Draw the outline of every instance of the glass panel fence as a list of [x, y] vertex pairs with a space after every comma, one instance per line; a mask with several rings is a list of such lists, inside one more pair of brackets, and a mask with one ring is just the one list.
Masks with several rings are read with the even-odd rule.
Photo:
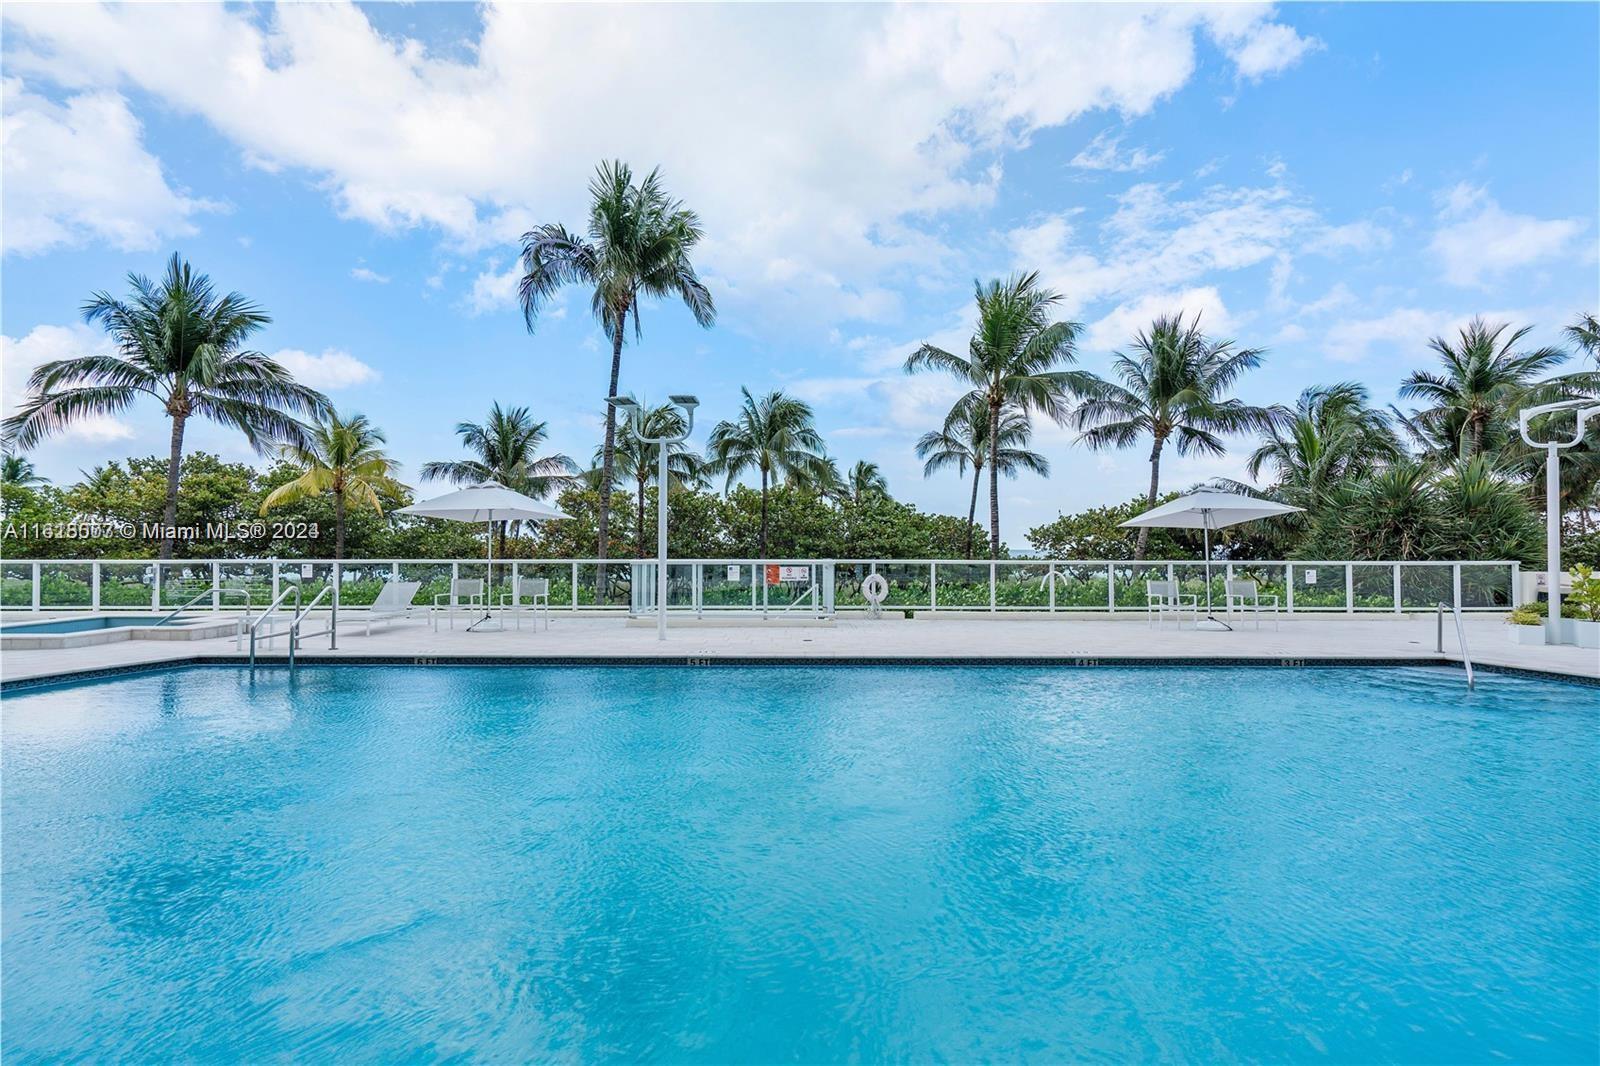
[[539, 580], [549, 581], [549, 602], [552, 608], [570, 607], [573, 593], [572, 568], [568, 563], [519, 562], [515, 564], [514, 576], [522, 583], [522, 593], [525, 601], [531, 592], [529, 582]]
[[452, 573], [452, 564], [445, 562], [400, 562], [399, 567], [400, 581], [405, 582], [419, 582], [420, 587], [413, 597], [412, 603], [421, 606], [432, 607], [437, 596], [446, 596], [449, 592]]
[[[220, 588], [241, 589], [249, 594], [251, 610], [264, 609], [272, 600], [272, 564], [259, 562], [241, 563], [222, 562], [218, 567], [218, 583]], [[238, 609], [244, 606], [241, 597], [235, 595], [219, 596], [216, 602], [223, 608]], [[102, 579], [102, 598], [105, 594], [105, 578], [103, 574]]]
[[756, 600], [753, 591], [757, 577], [757, 568], [749, 563], [699, 563], [702, 607], [707, 610], [732, 609], [749, 609]]
[[[1179, 595], [1186, 597], [1194, 596], [1199, 610], [1204, 611], [1207, 605], [1207, 592], [1206, 569], [1203, 561], [1173, 563], [1173, 576], [1179, 583]], [[1225, 597], [1226, 563], [1214, 561], [1211, 568], [1210, 594], [1213, 613], [1221, 613], [1225, 607]]]
[[[33, 572], [31, 563], [20, 563], [6, 562], [0, 568], [0, 606], [28, 608], [33, 605]], [[147, 595], [146, 604], [150, 601]]]
[[1478, 609], [1509, 609], [1512, 601], [1513, 569], [1509, 564], [1465, 564], [1461, 565], [1461, 593], [1463, 610]]
[[1393, 610], [1395, 606], [1393, 589], [1394, 567], [1388, 564], [1366, 564], [1356, 563], [1351, 565], [1352, 575], [1352, 587], [1355, 610]]
[[1167, 581], [1167, 568], [1165, 564], [1155, 565], [1140, 563], [1119, 563], [1114, 568], [1116, 605], [1118, 609], [1148, 609], [1147, 581]]
[[339, 568], [340, 585], [338, 594], [340, 607], [368, 607], [375, 601], [382, 589], [392, 578], [392, 568], [388, 562], [350, 561], [341, 564]]
[[1319, 562], [1307, 564], [1296, 564], [1294, 568], [1294, 602], [1296, 611], [1320, 611], [1333, 610], [1344, 611], [1346, 607], [1346, 587], [1345, 582], [1346, 566]]
[[1400, 567], [1402, 607], [1406, 610], [1433, 610], [1438, 602], [1454, 603], [1452, 567], [1448, 564], [1408, 564]]
[[47, 608], [88, 607], [92, 605], [91, 573], [92, 566], [88, 563], [43, 563], [40, 568], [40, 607]]
[[1055, 610], [1085, 610], [1104, 611], [1108, 609], [1109, 570], [1105, 565], [1056, 563], [1054, 567], [1055, 579]]
[[862, 592], [862, 586], [866, 578], [871, 572], [870, 564], [854, 562], [840, 562], [835, 565], [835, 609], [862, 608], [869, 606]]
[[1001, 610], [1048, 610], [1050, 606], [1050, 580], [1051, 567], [1048, 562], [1006, 563], [996, 564], [996, 607]]
[[583, 607], [630, 607], [633, 563], [625, 562], [592, 563], [580, 564], [578, 568], [578, 606]]
[[937, 566], [936, 585], [937, 608], [941, 610], [953, 610], [975, 608], [990, 609], [990, 565], [986, 563], [942, 563]]
[[931, 607], [930, 566], [926, 563], [883, 562], [877, 564], [877, 572], [885, 578], [888, 584], [888, 594], [884, 601], [885, 607]]
[[[171, 609], [179, 607], [200, 593], [213, 587], [213, 576], [210, 562], [188, 562], [178, 563], [164, 562], [158, 564], [160, 576], [161, 589], [160, 606]], [[203, 600], [195, 606], [209, 607], [209, 600]]]
[[154, 564], [138, 563], [102, 563], [100, 569], [100, 603], [102, 608], [111, 609], [134, 608], [150, 609], [153, 601]]

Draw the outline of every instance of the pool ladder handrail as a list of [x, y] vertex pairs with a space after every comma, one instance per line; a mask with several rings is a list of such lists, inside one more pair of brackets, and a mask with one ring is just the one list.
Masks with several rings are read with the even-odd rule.
[[1438, 601], [1436, 609], [1436, 649], [1440, 654], [1444, 654], [1444, 613], [1447, 608], [1452, 611], [1463, 663], [1469, 689], [1475, 688], [1474, 668], [1470, 656], [1464, 630], [1463, 617], [1460, 608], [1444, 601]]
[[[297, 612], [300, 604], [300, 585], [291, 583], [267, 606], [262, 614], [249, 628], [249, 665], [253, 669], [255, 665], [257, 640], [260, 627], [269, 621], [287, 598], [293, 597], [295, 608]], [[292, 667], [295, 637], [294, 626], [289, 630], [290, 644], [290, 662]], [[273, 639], [277, 634], [268, 633], [268, 639]]]
[[242, 650], [244, 634], [250, 626], [252, 600], [248, 589], [225, 587], [208, 588], [200, 592], [173, 611], [159, 620], [155, 625], [161, 626], [177, 617], [185, 610], [205, 598], [215, 596], [219, 597], [230, 594], [240, 595], [244, 598], [245, 612], [236, 633], [236, 648]]
[[[301, 638], [300, 627], [305, 618], [327, 597], [334, 593], [336, 587], [330, 583], [321, 589], [309, 604], [297, 610], [292, 619], [290, 627], [289, 665], [292, 672], [295, 665], [295, 653], [298, 643]], [[330, 634], [330, 649], [336, 649], [337, 597], [332, 600], [332, 609], [329, 630], [309, 634], [316, 637], [323, 632]]]

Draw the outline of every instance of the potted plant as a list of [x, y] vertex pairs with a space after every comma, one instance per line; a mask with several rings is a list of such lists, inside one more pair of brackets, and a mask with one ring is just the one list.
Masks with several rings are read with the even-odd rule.
[[1589, 566], [1578, 564], [1571, 569], [1572, 587], [1566, 599], [1562, 613], [1561, 630], [1563, 639], [1583, 648], [1600, 649], [1600, 576]]
[[1544, 619], [1535, 607], [1525, 604], [1514, 609], [1507, 615], [1508, 634], [1512, 643], [1524, 645], [1543, 645], [1545, 641]]

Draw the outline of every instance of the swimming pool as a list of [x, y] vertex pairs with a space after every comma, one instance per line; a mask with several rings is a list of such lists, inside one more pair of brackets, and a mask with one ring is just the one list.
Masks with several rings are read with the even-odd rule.
[[120, 628], [153, 626], [165, 619], [171, 624], [180, 625], [195, 621], [194, 617], [186, 616], [169, 617], [165, 615], [150, 614], [130, 616], [98, 616], [50, 620], [37, 622], [9, 623], [0, 628], [0, 632], [11, 634], [59, 634], [89, 632]]
[[1486, 674], [1469, 696], [1457, 669], [400, 667], [307, 666], [298, 672], [184, 669], [7, 696], [4, 702], [3, 1023], [9, 1059], [392, 1060], [399, 1058], [757, 1060], [921, 1059], [1593, 1060], [1600, 1023], [1600, 721], [1596, 688]]

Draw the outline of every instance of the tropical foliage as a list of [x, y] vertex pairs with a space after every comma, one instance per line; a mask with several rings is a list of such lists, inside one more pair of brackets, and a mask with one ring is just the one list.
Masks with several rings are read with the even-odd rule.
[[1060, 423], [1068, 418], [1071, 391], [1087, 382], [1089, 376], [1055, 369], [1074, 360], [1079, 323], [1051, 320], [1062, 296], [1041, 286], [1036, 271], [974, 286], [978, 325], [964, 357], [925, 343], [905, 361], [906, 372], [937, 371], [951, 375], [968, 390], [956, 406], [968, 410], [960, 417], [987, 422], [990, 551], [993, 558], [1000, 554], [998, 479], [1002, 469], [998, 454], [1002, 444], [1001, 419], [1009, 410], [1025, 417], [1037, 411]]
[[[81, 421], [120, 414], [145, 395], [159, 401], [171, 423], [164, 525], [175, 525], [185, 429], [190, 418], [205, 418], [240, 431], [259, 452], [278, 444], [308, 447], [311, 437], [301, 418], [326, 416], [332, 408], [323, 395], [294, 381], [287, 369], [259, 352], [244, 349], [247, 340], [271, 319], [237, 291], [218, 296], [209, 278], [174, 253], [159, 283], [137, 274], [129, 274], [130, 297], [120, 300], [105, 292], [93, 293], [82, 309], [85, 320], [102, 327], [115, 344], [116, 354], [85, 355], [43, 364], [28, 378], [29, 397], [3, 428], [8, 442], [25, 450]], [[170, 534], [161, 541], [160, 557], [171, 557], [174, 541]]]
[[950, 413], [941, 429], [924, 434], [916, 444], [916, 457], [924, 461], [924, 477], [931, 477], [942, 470], [954, 468], [958, 475], [964, 475], [968, 466], [972, 467], [973, 477], [967, 524], [969, 539], [964, 548], [964, 557], [971, 558], [974, 552], [969, 533], [974, 527], [982, 470], [993, 457], [997, 471], [1012, 479], [1023, 471], [1029, 471], [1043, 477], [1049, 476], [1050, 465], [1043, 455], [1027, 448], [1033, 428], [1025, 412], [1012, 409], [1002, 411], [999, 423], [998, 448], [989, 448], [989, 420], [971, 404], [958, 404]]
[[[532, 332], [541, 311], [560, 290], [571, 284], [589, 288], [591, 311], [613, 346], [607, 397], [619, 395], [621, 356], [631, 317], [636, 342], [642, 336], [641, 298], [679, 298], [701, 326], [708, 327], [716, 320], [713, 298], [694, 270], [690, 255], [703, 236], [698, 216], [668, 194], [658, 169], [636, 182], [630, 167], [620, 161], [602, 162], [590, 184], [590, 209], [586, 234], [575, 233], [556, 223], [538, 226], [521, 236], [523, 273], [518, 295], [527, 328]], [[598, 524], [600, 557], [605, 558], [608, 539], [610, 489], [615, 477], [616, 411], [607, 403], [605, 431], [601, 451]]]
[[[647, 547], [645, 536], [645, 499], [647, 487], [657, 475], [663, 445], [646, 441], [681, 436], [686, 428], [684, 416], [679, 408], [669, 405], [641, 405], [637, 413], [627, 420], [619, 431], [614, 452], [615, 472], [620, 478], [633, 481], [636, 500], [634, 550], [639, 559], [654, 554], [654, 547]], [[697, 484], [703, 475], [704, 461], [683, 442], [666, 444], [669, 487], [674, 490], [687, 485]], [[603, 464], [603, 448], [597, 448], [594, 461], [597, 472]], [[597, 491], [602, 481], [596, 476], [591, 482]]]
[[[426, 462], [420, 468], [423, 481], [443, 480], [463, 486], [488, 482], [494, 482], [535, 499], [543, 499], [567, 486], [571, 481], [577, 467], [565, 454], [539, 455], [548, 435], [547, 423], [533, 418], [527, 407], [504, 408], [495, 401], [484, 423], [464, 421], [457, 424], [455, 431], [472, 458]], [[504, 554], [509, 530], [514, 523], [501, 522], [498, 531], [498, 553]]]
[[259, 512], [264, 515], [275, 508], [326, 494], [333, 498], [336, 530], [334, 558], [343, 559], [349, 508], [368, 508], [382, 516], [384, 501], [401, 499], [408, 490], [394, 478], [397, 466], [382, 449], [386, 437], [365, 416], [357, 414], [347, 419], [332, 413], [311, 429], [309, 444], [284, 446], [284, 458], [304, 470], [300, 476], [275, 488], [262, 502]]
[[[1274, 413], [1245, 403], [1229, 394], [1241, 375], [1261, 364], [1262, 350], [1236, 347], [1232, 340], [1215, 340], [1202, 333], [1198, 314], [1187, 325], [1181, 315], [1161, 317], [1134, 338], [1130, 354], [1119, 353], [1113, 358], [1112, 381], [1086, 374], [1078, 388], [1082, 401], [1073, 415], [1080, 441], [1093, 449], [1126, 448], [1150, 440], [1148, 507], [1153, 507], [1159, 495], [1161, 454], [1170, 440], [1179, 455], [1222, 455], [1226, 450], [1223, 436], [1271, 427]], [[1133, 558], [1145, 559], [1149, 536], [1148, 529], [1140, 529]]]
[[746, 388], [741, 390], [743, 401], [735, 419], [720, 422], [713, 428], [708, 443], [708, 473], [724, 476], [730, 490], [734, 480], [749, 471], [759, 477], [761, 505], [760, 532], [757, 541], [757, 554], [763, 558], [768, 556], [769, 530], [768, 504], [772, 487], [779, 479], [798, 489], [826, 487], [833, 481], [822, 438], [815, 428], [812, 409], [803, 401], [776, 390], [757, 400]]

